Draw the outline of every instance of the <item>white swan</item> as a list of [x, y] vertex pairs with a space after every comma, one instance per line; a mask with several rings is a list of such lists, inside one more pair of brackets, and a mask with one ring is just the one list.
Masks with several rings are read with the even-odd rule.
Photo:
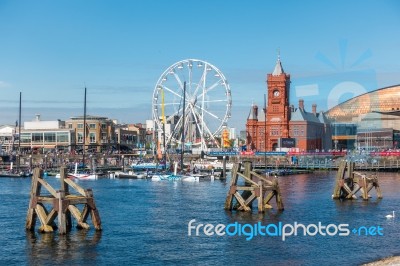
[[387, 219], [390, 219], [395, 217], [395, 210], [394, 212], [393, 210], [392, 215], [391, 214], [387, 215], [386, 216]]

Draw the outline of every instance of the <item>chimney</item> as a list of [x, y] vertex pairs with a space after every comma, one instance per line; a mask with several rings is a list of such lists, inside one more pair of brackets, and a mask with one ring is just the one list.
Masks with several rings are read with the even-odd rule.
[[36, 121], [40, 121], [40, 114], [39, 114], [34, 115], [36, 116]]
[[258, 117], [258, 107], [259, 106], [255, 105], [253, 107], [253, 113], [256, 118]]
[[304, 101], [305, 100], [301, 99], [299, 101], [299, 109], [303, 111], [304, 111]]
[[312, 112], [315, 116], [317, 112], [317, 106], [318, 105], [314, 104], [312, 106]]

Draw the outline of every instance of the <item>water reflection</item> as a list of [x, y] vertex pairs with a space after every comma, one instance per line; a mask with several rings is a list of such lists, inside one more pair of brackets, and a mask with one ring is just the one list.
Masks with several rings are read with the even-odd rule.
[[97, 245], [101, 241], [102, 232], [98, 231], [92, 232], [88, 230], [81, 230], [64, 235], [59, 235], [56, 233], [49, 233], [43, 234], [26, 231], [27, 245], [27, 257], [30, 265], [57, 264], [64, 264], [66, 263], [75, 265], [79, 264], [92, 263], [96, 262], [98, 256]]

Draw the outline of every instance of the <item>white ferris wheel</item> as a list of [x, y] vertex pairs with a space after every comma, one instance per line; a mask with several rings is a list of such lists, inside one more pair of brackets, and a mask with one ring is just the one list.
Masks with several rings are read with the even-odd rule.
[[153, 93], [152, 109], [156, 130], [160, 133], [159, 136], [165, 136], [165, 142], [167, 147], [180, 147], [182, 140], [185, 145], [204, 150], [210, 147], [220, 147], [220, 143], [215, 138], [227, 124], [227, 122], [231, 115], [231, 91], [228, 82], [222, 72], [210, 63], [201, 60], [193, 59], [186, 59], [173, 64], [164, 71], [158, 80]]

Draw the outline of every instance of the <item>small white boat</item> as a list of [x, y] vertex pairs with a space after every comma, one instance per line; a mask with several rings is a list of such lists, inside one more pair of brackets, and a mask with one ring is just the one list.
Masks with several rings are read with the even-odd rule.
[[189, 176], [184, 176], [182, 177], [182, 181], [189, 182], [199, 182], [200, 178], [200, 176], [198, 175], [187, 175]]
[[115, 177], [123, 179], [142, 179], [147, 178], [147, 174], [145, 173], [138, 173], [131, 171], [127, 172], [123, 172], [120, 171], [116, 172], [115, 173]]
[[132, 164], [131, 167], [134, 170], [142, 171], [147, 170], [164, 170], [168, 167], [168, 163], [167, 165], [164, 163], [146, 162], [139, 162]]
[[196, 174], [187, 174], [189, 175], [183, 174], [178, 174], [177, 171], [177, 162], [175, 162], [174, 165], [174, 172], [169, 174], [156, 174], [152, 176], [151, 180], [154, 181], [160, 181], [164, 180], [171, 181], [177, 181], [194, 182], [198, 182], [200, 178], [200, 175]]
[[[219, 169], [217, 170], [223, 169], [223, 162], [218, 160], [208, 161], [210, 160], [201, 160], [194, 163], [194, 167], [195, 167], [200, 170], [206, 170], [215, 169]], [[231, 170], [233, 167], [233, 163], [226, 162], [225, 166], [226, 168], [226, 170]]]
[[[90, 173], [78, 173], [77, 169], [79, 164], [75, 163], [75, 169], [74, 173], [68, 173], [68, 178], [74, 179], [85, 180], [97, 180], [98, 178], [98, 174]], [[56, 178], [60, 178], [60, 174], [58, 174], [57, 173]]]
[[161, 181], [165, 180], [170, 181], [176, 181], [181, 179], [181, 176], [172, 174], [156, 174], [151, 177], [152, 182], [153, 181]]

